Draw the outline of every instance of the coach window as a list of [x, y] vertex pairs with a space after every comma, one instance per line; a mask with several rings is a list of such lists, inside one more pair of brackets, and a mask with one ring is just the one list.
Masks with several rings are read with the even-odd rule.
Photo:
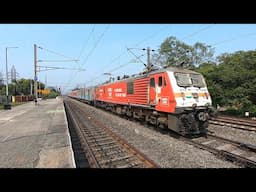
[[150, 87], [155, 87], [155, 80], [156, 79], [152, 78], [150, 80]]
[[162, 76], [159, 76], [158, 81], [158, 86], [161, 87], [162, 85], [163, 80]]

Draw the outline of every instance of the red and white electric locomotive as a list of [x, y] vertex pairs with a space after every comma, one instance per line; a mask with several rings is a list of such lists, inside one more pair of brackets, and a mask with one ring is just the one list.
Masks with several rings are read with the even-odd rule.
[[170, 129], [183, 135], [191, 135], [205, 133], [207, 132], [209, 114], [212, 102], [205, 82], [203, 76], [199, 73], [189, 70], [170, 67], [164, 69], [153, 71], [149, 73], [104, 84], [93, 87], [94, 91], [94, 104], [97, 106], [103, 107], [116, 113], [121, 114], [140, 119], [153, 124], [158, 125], [162, 124]]

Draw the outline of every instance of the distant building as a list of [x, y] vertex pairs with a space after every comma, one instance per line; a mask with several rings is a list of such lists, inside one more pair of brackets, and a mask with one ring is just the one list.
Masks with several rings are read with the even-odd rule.
[[17, 75], [16, 70], [14, 66], [14, 64], [11, 69], [11, 79], [12, 81], [16, 81], [16, 73]]

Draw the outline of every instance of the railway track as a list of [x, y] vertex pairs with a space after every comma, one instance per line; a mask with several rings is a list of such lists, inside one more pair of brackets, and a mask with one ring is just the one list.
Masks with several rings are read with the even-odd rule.
[[244, 119], [235, 118], [224, 116], [220, 116], [216, 118], [212, 117], [211, 118], [209, 122], [211, 124], [218, 125], [222, 125], [222, 126], [234, 128], [243, 130], [256, 132], [256, 121], [252, 120], [248, 120]]
[[89, 163], [90, 167], [95, 168], [155, 168], [160, 167], [155, 163], [149, 159], [143, 154], [130, 145], [123, 139], [117, 135], [95, 118], [88, 114], [80, 104], [76, 101], [69, 99], [65, 99], [64, 102], [67, 112], [71, 118], [72, 122], [75, 127], [84, 150]]
[[[147, 124], [146, 126], [152, 129], [160, 132], [164, 134], [168, 134], [170, 136], [183, 141], [188, 144], [192, 145], [196, 147], [210, 152], [222, 159], [230, 161], [242, 167], [251, 168], [256, 168], [256, 145], [253, 145], [240, 142], [213, 135], [209, 133], [205, 136], [200, 137], [196, 138], [191, 138], [185, 137], [174, 132], [173, 131], [152, 125]], [[141, 124], [139, 120], [134, 122]]]
[[[194, 146], [201, 149], [206, 150], [214, 154], [219, 158], [234, 162], [240, 166], [245, 167], [249, 167], [256, 168], [256, 146], [235, 141], [220, 137], [215, 135], [209, 134], [203, 137], [193, 138], [187, 138], [177, 134], [167, 129], [160, 128], [153, 125], [148, 125], [146, 126], [156, 131], [159, 131], [164, 134], [168, 134], [170, 136], [183, 141], [186, 143]], [[134, 122], [141, 124], [139, 120]]]
[[197, 138], [187, 138], [181, 137], [180, 139], [187, 143], [199, 148], [206, 150], [214, 154], [219, 157], [233, 162], [241, 166], [245, 167], [256, 168], [256, 146], [254, 145], [246, 144], [236, 141], [231, 140], [214, 135], [208, 134], [206, 136]]

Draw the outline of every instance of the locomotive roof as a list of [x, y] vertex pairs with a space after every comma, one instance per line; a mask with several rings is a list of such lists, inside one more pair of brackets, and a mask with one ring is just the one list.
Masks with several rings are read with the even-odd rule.
[[188, 73], [200, 74], [196, 72], [191, 70], [181, 68], [173, 67], [167, 67], [169, 68], [165, 68], [158, 70], [153, 71], [148, 74], [154, 74], [167, 71], [173, 72]]
[[98, 86], [110, 84], [116, 82], [128, 81], [132, 81], [139, 78], [148, 77], [149, 75], [165, 72], [165, 71], [174, 72], [187, 73], [200, 74], [200, 73], [190, 70], [181, 68], [173, 67], [169, 67], [165, 68], [156, 70], [153, 71], [148, 73], [142, 74], [135, 76], [127, 78], [122, 79], [112, 82], [111, 82], [104, 84], [96, 85]]

